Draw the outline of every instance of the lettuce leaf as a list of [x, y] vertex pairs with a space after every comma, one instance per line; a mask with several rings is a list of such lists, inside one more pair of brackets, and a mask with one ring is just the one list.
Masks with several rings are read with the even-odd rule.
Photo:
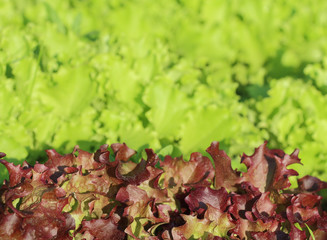
[[163, 160], [151, 149], [145, 149], [146, 160], [139, 154], [124, 143], [113, 143], [108, 151], [108, 144], [103, 145], [94, 153], [89, 153], [76, 146], [71, 154], [61, 155], [53, 149], [47, 150], [48, 160], [43, 164], [38, 162], [33, 166], [25, 162], [21, 165], [15, 165], [3, 159], [6, 155], [2, 152], [0, 161], [9, 171], [9, 178], [0, 189], [0, 237], [6, 239], [25, 239], [29, 238], [46, 239], [105, 239], [109, 237], [115, 239], [205, 239], [241, 239], [245, 238], [262, 239], [296, 238], [301, 240], [313, 235], [318, 239], [323, 239], [327, 230], [327, 214], [322, 206], [323, 197], [316, 193], [327, 187], [327, 183], [311, 175], [298, 179], [298, 188], [290, 188], [289, 177], [297, 175], [296, 170], [286, 169], [289, 165], [300, 162], [297, 149], [289, 155], [278, 149], [269, 149], [266, 142], [257, 148], [251, 156], [244, 154], [241, 159], [248, 171], [240, 172], [232, 168], [230, 157], [219, 146], [219, 142], [212, 142], [207, 151], [213, 159], [214, 166], [209, 158], [198, 152], [192, 153], [189, 161], [184, 161], [182, 157], [174, 158], [167, 154]]

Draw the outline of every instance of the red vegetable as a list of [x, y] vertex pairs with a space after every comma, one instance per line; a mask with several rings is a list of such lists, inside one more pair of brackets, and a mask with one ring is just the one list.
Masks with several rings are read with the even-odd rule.
[[[298, 189], [290, 189], [289, 177], [297, 175], [296, 171], [286, 168], [291, 164], [300, 162], [297, 149], [290, 156], [279, 150], [269, 150], [266, 142], [258, 148], [252, 156], [242, 155], [241, 162], [247, 166], [247, 172], [242, 173], [232, 169], [230, 159], [224, 151], [219, 149], [219, 143], [214, 141], [207, 150], [216, 165], [212, 166], [210, 159], [198, 153], [193, 153], [189, 161], [168, 156], [162, 162], [151, 149], [146, 149], [147, 159], [141, 159], [139, 163], [129, 160], [136, 152], [123, 144], [111, 144], [112, 153], [108, 149], [108, 145], [103, 145], [94, 154], [75, 148], [73, 153], [62, 156], [54, 150], [47, 150], [49, 160], [44, 164], [28, 165], [25, 161], [20, 167], [1, 159], [0, 161], [8, 170], [10, 176], [0, 189], [0, 239], [89, 239], [125, 239], [129, 236], [135, 239], [186, 239], [190, 238], [215, 239], [306, 239], [310, 237], [310, 232], [318, 239], [325, 239], [327, 234], [327, 214], [321, 207], [322, 198], [317, 192], [327, 187], [327, 183], [310, 176], [298, 179]], [[0, 153], [2, 159], [6, 154]]]

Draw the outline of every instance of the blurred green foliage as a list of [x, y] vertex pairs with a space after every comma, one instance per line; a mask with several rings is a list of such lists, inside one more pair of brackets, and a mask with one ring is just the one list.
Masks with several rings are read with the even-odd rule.
[[[91, 151], [103, 143], [126, 142], [130, 147], [140, 150], [149, 146], [158, 151], [164, 149], [177, 156], [182, 153], [187, 158], [192, 151], [204, 151], [213, 140], [220, 141], [223, 148], [239, 162], [238, 155], [244, 152], [250, 155], [256, 147], [268, 139], [270, 148], [283, 148], [288, 154], [298, 147], [304, 165], [296, 168], [302, 174], [313, 174], [327, 181], [327, 96], [327, 37], [327, 2], [318, 0], [288, 1], [283, 0], [251, 1], [229, 0], [91, 0], [23, 0], [1, 0], [0, 7], [0, 150], [8, 155], [6, 159], [17, 163], [26, 160], [31, 163], [46, 160], [45, 149], [54, 147], [61, 153], [69, 153], [77, 143], [83, 149]], [[1, 181], [6, 177], [4, 167], [0, 166]]]

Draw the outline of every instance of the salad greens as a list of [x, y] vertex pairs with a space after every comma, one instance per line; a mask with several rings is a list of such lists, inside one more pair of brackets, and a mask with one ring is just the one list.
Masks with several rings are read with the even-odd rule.
[[[298, 186], [292, 189], [289, 177], [299, 175], [295, 170], [286, 168], [290, 165], [301, 163], [298, 148], [290, 156], [280, 149], [267, 149], [267, 142], [258, 147], [252, 155], [243, 154], [240, 161], [246, 165], [247, 170], [242, 172], [232, 168], [230, 158], [220, 147], [218, 142], [212, 142], [207, 151], [211, 158], [196, 152], [191, 154], [189, 161], [185, 161], [182, 157], [172, 157], [166, 154], [163, 160], [149, 148], [145, 149], [146, 157], [137, 156], [137, 152], [125, 144], [115, 143], [108, 149], [108, 145], [103, 145], [93, 154], [75, 147], [71, 154], [61, 155], [54, 150], [47, 150], [48, 160], [43, 164], [37, 163], [33, 167], [25, 161], [22, 166], [0, 160], [9, 172], [9, 179], [0, 189], [0, 239], [73, 239], [77, 240], [108, 239], [150, 239], [154, 240], [167, 239], [258, 239], [262, 240], [277, 239], [311, 239], [324, 240], [327, 235], [327, 214], [322, 204], [323, 197], [317, 194], [323, 189], [327, 189], [327, 183], [308, 175], [297, 180]], [[4, 157], [5, 153], [0, 153], [0, 158]]]
[[[7, 160], [18, 164], [26, 160], [31, 164], [45, 159], [44, 148], [55, 148], [61, 153], [69, 151], [76, 143], [85, 150], [92, 151], [105, 142], [125, 142], [134, 149], [141, 150], [150, 145], [157, 151], [172, 145], [172, 156], [176, 157], [183, 153], [187, 157], [194, 151], [201, 151], [213, 141], [217, 139], [230, 154], [234, 166], [245, 168], [235, 160], [241, 151], [249, 152], [265, 140], [269, 140], [272, 147], [290, 150], [299, 147], [305, 167], [295, 167], [301, 176], [312, 174], [326, 180], [327, 155], [326, 144], [327, 115], [326, 110], [326, 42], [327, 2], [316, 0], [291, 1], [185, 0], [128, 0], [93, 1], [83, 0], [55, 1], [43, 0], [2, 0], [0, 6], [0, 150], [8, 154]], [[0, 182], [9, 177], [4, 168], [0, 167]]]

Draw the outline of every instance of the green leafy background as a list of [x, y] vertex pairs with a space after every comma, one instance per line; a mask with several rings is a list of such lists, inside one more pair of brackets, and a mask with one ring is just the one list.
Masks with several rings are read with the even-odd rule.
[[[254, 148], [268, 140], [270, 148], [281, 148], [290, 154], [295, 148], [299, 148], [303, 166], [296, 166], [301, 175], [311, 174], [326, 180], [327, 156], [327, 2], [319, 0], [288, 1], [282, 0], [252, 1], [230, 0], [67, 0], [1, 0], [0, 5], [0, 151], [6, 152], [8, 161], [19, 163], [25, 160], [32, 164], [46, 160], [45, 149], [54, 148], [61, 154], [71, 152], [74, 146], [79, 145], [83, 150], [93, 151], [104, 143], [124, 142], [138, 151], [150, 147], [165, 154], [179, 155], [183, 153], [186, 158], [194, 151], [204, 151], [213, 140], [220, 141], [223, 149], [233, 157], [234, 167], [243, 168], [237, 163], [241, 153], [252, 154]], [[0, 181], [7, 177], [5, 168], [0, 166]]]

